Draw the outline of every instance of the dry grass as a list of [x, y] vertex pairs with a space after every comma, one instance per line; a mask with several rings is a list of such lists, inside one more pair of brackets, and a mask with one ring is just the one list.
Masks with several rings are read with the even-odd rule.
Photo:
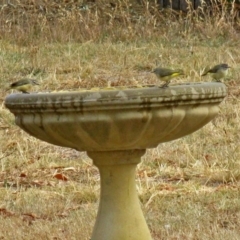
[[[240, 62], [239, 21], [231, 5], [223, 5], [223, 9], [216, 8], [203, 14], [203, 8], [196, 11], [192, 10], [187, 14], [178, 14], [168, 10], [157, 11], [155, 4], [144, 3], [142, 7], [134, 1], [118, 1], [115, 6], [109, 5], [108, 1], [99, 1], [99, 5], [84, 2], [79, 9], [75, 5], [68, 11], [67, 1], [58, 7], [53, 1], [41, 2], [44, 12], [35, 1], [32, 10], [26, 9], [23, 15], [24, 4], [16, 8], [6, 5], [1, 7], [0, 72], [0, 86], [3, 90], [0, 94], [2, 103], [7, 93], [5, 90], [9, 83], [21, 77], [31, 76], [37, 78], [41, 84], [39, 90], [68, 90], [94, 86], [143, 84], [158, 82], [149, 70], [158, 65], [184, 69], [187, 77], [173, 82], [211, 81], [209, 77], [201, 79], [200, 75], [204, 68], [224, 61], [232, 67], [227, 84], [229, 88], [229, 95], [221, 105], [221, 109], [217, 118], [200, 130], [179, 140], [163, 144], [155, 149], [148, 150], [137, 170], [136, 180], [143, 210], [154, 239], [239, 239], [240, 229], [240, 178], [239, 117], [240, 107], [239, 97]], [[18, 128], [14, 123], [14, 118], [2, 104], [0, 108], [0, 134], [1, 138], [0, 159], [1, 166], [0, 177], [0, 239], [89, 239], [95, 219], [99, 194], [99, 173], [85, 154], [74, 150], [57, 147], [40, 141], [31, 137]], [[12, 1], [14, 5], [21, 1]]]

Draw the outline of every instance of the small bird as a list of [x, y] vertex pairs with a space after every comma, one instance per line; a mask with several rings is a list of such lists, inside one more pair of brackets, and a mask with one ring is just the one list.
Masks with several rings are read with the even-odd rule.
[[15, 89], [23, 93], [29, 93], [28, 91], [30, 90], [33, 85], [39, 85], [39, 84], [36, 80], [32, 79], [22, 79], [18, 81], [13, 83], [10, 85], [10, 89]]
[[179, 69], [174, 70], [165, 68], [156, 68], [151, 72], [155, 73], [157, 77], [161, 80], [165, 82], [162, 86], [163, 88], [168, 86], [170, 82], [170, 80], [181, 75], [185, 75], [184, 74], [183, 70]]
[[218, 81], [216, 82], [221, 82], [221, 79], [223, 79], [227, 76], [228, 72], [228, 69], [231, 67], [227, 65], [229, 64], [221, 63], [223, 64], [219, 64], [208, 70], [204, 72], [201, 76], [204, 76], [208, 74], [209, 73], [211, 73], [214, 80]]

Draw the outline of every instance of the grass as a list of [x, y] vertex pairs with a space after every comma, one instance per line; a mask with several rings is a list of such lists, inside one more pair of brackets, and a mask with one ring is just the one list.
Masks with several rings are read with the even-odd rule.
[[158, 148], [148, 150], [137, 170], [136, 179], [142, 208], [154, 239], [239, 239], [240, 226], [240, 171], [239, 120], [240, 103], [238, 99], [239, 93], [240, 65], [239, 21], [231, 5], [223, 5], [223, 9], [215, 8], [211, 11], [192, 10], [187, 13], [176, 13], [167, 9], [158, 11], [155, 4], [144, 1], [142, 6], [133, 1], [119, 1], [114, 8], [106, 1], [99, 1], [99, 4], [84, 3], [78, 12], [75, 4], [69, 12], [67, 2], [57, 7], [53, 0], [45, 4], [46, 12], [39, 12], [36, 3], [31, 11], [25, 11], [25, 15], [21, 15], [24, 5], [20, 5], [19, 1], [12, 1], [18, 8], [8, 7], [1, 8], [0, 71], [1, 103], [0, 110], [0, 137], [1, 141], [0, 156], [0, 238], [5, 239], [89, 239], [95, 220], [99, 196], [99, 172], [85, 153], [80, 152], [51, 145], [31, 137], [15, 125], [13, 115], [4, 107], [3, 100], [9, 92], [5, 90], [10, 82], [22, 77], [35, 77], [41, 84], [38, 91], [55, 90], [75, 90], [83, 87], [128, 85], [160, 83], [149, 70], [159, 65], [184, 69], [187, 77], [174, 80], [173, 82], [211, 81], [210, 77], [200, 78], [205, 67], [225, 62], [232, 66], [227, 83], [229, 94], [220, 107], [219, 115], [210, 123], [195, 133], [178, 140], [162, 144]]

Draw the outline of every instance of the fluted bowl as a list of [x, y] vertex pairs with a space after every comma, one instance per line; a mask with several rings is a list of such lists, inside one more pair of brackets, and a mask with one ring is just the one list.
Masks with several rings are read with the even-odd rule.
[[170, 141], [192, 133], [202, 127], [214, 118], [219, 110], [219, 105], [227, 93], [227, 87], [222, 83], [217, 83], [200, 83], [184, 84], [163, 88], [156, 86], [148, 86], [142, 87], [102, 89], [81, 90], [73, 92], [40, 93], [20, 94], [11, 94], [6, 97], [5, 101], [5, 105], [15, 116], [15, 121], [18, 126], [31, 135], [44, 141], [60, 146], [73, 148], [82, 151], [105, 151], [135, 149], [143, 149], [156, 147], [160, 143]]

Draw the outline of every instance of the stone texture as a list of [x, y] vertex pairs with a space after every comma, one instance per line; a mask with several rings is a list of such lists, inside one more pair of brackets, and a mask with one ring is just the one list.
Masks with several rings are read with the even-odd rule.
[[44, 93], [24, 94], [12, 94], [7, 97], [5, 103], [6, 107], [16, 116], [16, 124], [33, 136], [42, 140], [56, 145], [73, 148], [82, 151], [106, 151], [136, 149], [143, 149], [156, 147], [160, 143], [173, 140], [184, 136], [197, 130], [212, 120], [219, 110], [218, 105], [226, 95], [226, 88], [224, 84], [220, 83], [198, 83], [190, 85], [185, 84], [174, 86], [164, 89], [155, 86], [142, 88], [118, 89], [105, 89], [83, 90], [76, 92]]

